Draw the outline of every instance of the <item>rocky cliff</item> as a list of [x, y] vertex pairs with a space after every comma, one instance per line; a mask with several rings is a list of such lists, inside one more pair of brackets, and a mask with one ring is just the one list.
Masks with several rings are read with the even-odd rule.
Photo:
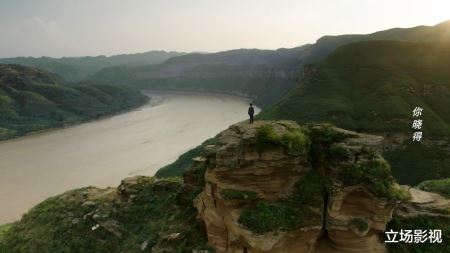
[[207, 167], [204, 188], [194, 201], [201, 220], [205, 223], [209, 242], [220, 252], [262, 252], [387, 252], [380, 240], [380, 235], [385, 229], [392, 216], [396, 200], [407, 197], [393, 181], [387, 164], [380, 155], [383, 138], [351, 132], [325, 125], [301, 126], [291, 121], [267, 122], [261, 121], [251, 125], [244, 123], [235, 125], [216, 136], [218, 143], [209, 147], [204, 159], [197, 159]]
[[59, 252], [76, 252], [121, 253], [125, 252], [180, 253], [291, 253], [359, 253], [391, 252], [396, 253], [421, 252], [450, 252], [449, 243], [435, 244], [383, 244], [382, 234], [387, 229], [443, 229], [443, 242], [450, 242], [450, 201], [439, 195], [422, 191], [406, 186], [399, 187], [392, 178], [389, 166], [381, 156], [383, 138], [351, 132], [328, 125], [300, 125], [290, 121], [258, 121], [253, 124], [239, 123], [222, 132], [206, 144], [205, 150], [185, 173], [183, 179], [176, 177], [162, 179], [142, 176], [124, 179], [117, 188], [100, 189], [89, 187], [75, 190], [50, 198], [33, 208], [0, 237], [0, 252], [28, 253]]

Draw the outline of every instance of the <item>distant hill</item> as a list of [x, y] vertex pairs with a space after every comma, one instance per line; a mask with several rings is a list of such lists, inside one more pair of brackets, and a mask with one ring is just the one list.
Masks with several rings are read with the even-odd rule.
[[304, 51], [301, 57], [305, 63], [311, 63], [315, 61], [324, 59], [326, 57], [338, 47], [348, 44], [361, 41], [384, 40], [409, 41], [412, 42], [441, 41], [450, 41], [450, 20], [433, 26], [420, 26], [409, 28], [395, 28], [368, 34], [356, 34], [332, 36], [322, 36], [315, 44]]
[[411, 28], [398, 28], [362, 35], [323, 36], [315, 44], [289, 49], [268, 50], [246, 49], [233, 50], [210, 54], [189, 54], [172, 58], [161, 64], [152, 66], [120, 67], [105, 68], [92, 76], [92, 80], [103, 81], [118, 84], [134, 85], [142, 88], [161, 89], [196, 90], [209, 90], [240, 94], [244, 94], [254, 98], [256, 104], [265, 108], [276, 102], [285, 94], [295, 86], [302, 74], [302, 67], [307, 64], [322, 60], [337, 48], [343, 45], [359, 41], [382, 40], [392, 40], [418, 42], [425, 41], [444, 41], [450, 38], [450, 21], [434, 26], [422, 26]]
[[[450, 177], [450, 159], [448, 155], [450, 148], [450, 42], [422, 42], [374, 41], [372, 42], [362, 42], [341, 46], [322, 62], [306, 66], [303, 81], [279, 102], [271, 108], [261, 113], [259, 117], [263, 119], [291, 119], [300, 122], [330, 122], [338, 126], [364, 132], [379, 134], [387, 137], [389, 150], [385, 155], [391, 162], [397, 180], [403, 183], [415, 184], [427, 179]], [[411, 125], [413, 120], [412, 111], [417, 105], [425, 109], [422, 118], [424, 139], [420, 144], [411, 142], [413, 131]]]
[[27, 66], [36, 67], [53, 72], [72, 82], [80, 81], [104, 68], [114, 66], [135, 66], [161, 63], [172, 57], [182, 55], [186, 53], [175, 52], [155, 51], [151, 51], [145, 53], [116, 55], [108, 57], [104, 56], [86, 57], [68, 57], [58, 58], [42, 57], [38, 58], [30, 57], [26, 57], [8, 58], [0, 59], [0, 63], [7, 64], [19, 64]]
[[147, 101], [147, 97], [132, 88], [119, 86], [93, 84], [88, 86], [84, 85], [73, 87], [65, 85], [66, 81], [57, 75], [46, 71], [19, 65], [8, 65], [0, 64], [0, 140], [50, 128], [62, 126], [98, 117], [143, 104]]
[[130, 67], [117, 67], [105, 68], [92, 76], [92, 80], [108, 82], [115, 84], [125, 84], [137, 86], [141, 88], [160, 89], [193, 90], [202, 90], [217, 91], [254, 97], [259, 105], [270, 105], [294, 86], [297, 75], [299, 56], [302, 51], [310, 46], [306, 46], [290, 49], [267, 50], [247, 49], [241, 49], [209, 54], [190, 54], [172, 58], [161, 64], [157, 65]]

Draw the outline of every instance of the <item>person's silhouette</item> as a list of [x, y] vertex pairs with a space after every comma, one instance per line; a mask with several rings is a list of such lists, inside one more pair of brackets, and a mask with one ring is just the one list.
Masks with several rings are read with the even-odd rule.
[[254, 120], [254, 109], [251, 103], [250, 106], [248, 110], [248, 112], [250, 119], [249, 123], [252, 124], [253, 124]]

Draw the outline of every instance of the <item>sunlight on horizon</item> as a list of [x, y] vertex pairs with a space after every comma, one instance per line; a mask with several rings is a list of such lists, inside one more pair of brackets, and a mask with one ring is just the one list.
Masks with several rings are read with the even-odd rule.
[[40, 1], [22, 0], [5, 0], [0, 3], [0, 31], [2, 35], [0, 42], [0, 57], [27, 56], [49, 56], [58, 57], [65, 56], [108, 55], [143, 52], [153, 50], [214, 52], [239, 48], [273, 49], [299, 46], [308, 43], [313, 43], [323, 35], [332, 35], [370, 33], [396, 27], [411, 27], [421, 25], [434, 25], [449, 19], [450, 2], [441, 0], [423, 1], [391, 1], [383, 0], [362, 2], [354, 0], [330, 1], [326, 0], [306, 1], [283, 0], [275, 2], [269, 0], [227, 1], [218, 1], [198, 0], [194, 1], [172, 0], [157, 0], [153, 1], [139, 0], [125, 2], [120, 0], [72, 1], [44, 0]]

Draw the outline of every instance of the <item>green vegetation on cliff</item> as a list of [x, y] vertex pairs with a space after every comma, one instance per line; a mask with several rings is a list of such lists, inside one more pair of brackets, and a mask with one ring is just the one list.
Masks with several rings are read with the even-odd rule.
[[51, 73], [36, 69], [17, 65], [0, 65], [0, 140], [23, 135], [33, 132], [75, 123], [97, 118], [144, 104], [149, 99], [136, 90], [127, 87], [95, 84], [87, 86], [68, 86], [64, 84], [64, 80], [58, 76]]
[[[274, 106], [258, 115], [258, 119], [289, 119], [301, 122], [330, 122], [340, 127], [358, 131], [385, 135], [388, 139], [396, 133], [411, 139], [413, 131], [411, 127], [412, 119], [412, 110], [417, 106], [424, 108], [422, 116], [424, 140], [446, 140], [450, 135], [450, 74], [447, 69], [450, 64], [450, 43], [415, 43], [388, 41], [375, 41], [373, 42], [363, 42], [347, 45], [337, 49], [323, 62], [305, 67], [305, 76], [301, 84], [299, 85]], [[450, 165], [447, 158], [439, 156], [440, 148], [436, 145], [422, 142], [423, 149], [430, 149], [431, 153], [420, 153], [413, 155], [404, 152], [405, 148], [393, 150], [391, 154], [385, 157], [394, 164], [394, 174], [399, 182], [414, 184], [429, 178], [450, 177]], [[430, 166], [424, 167], [424, 164], [436, 164], [435, 173], [418, 173], [417, 171], [425, 172]], [[406, 142], [406, 149], [411, 149], [413, 144]], [[407, 164], [417, 164], [411, 169]]]
[[294, 192], [289, 201], [293, 204], [300, 205], [308, 205], [314, 207], [321, 207], [323, 204], [325, 194], [327, 190], [328, 184], [327, 179], [322, 176], [315, 170], [307, 173], [300, 181], [295, 184], [294, 188]]
[[363, 163], [349, 165], [342, 168], [340, 176], [342, 177], [343, 182], [347, 185], [351, 185], [362, 184], [369, 188], [371, 191], [379, 196], [383, 196], [391, 199], [395, 199], [404, 200], [409, 198], [409, 195], [405, 192], [395, 183], [394, 179], [391, 174], [391, 169], [388, 163], [383, 159], [374, 159]]
[[261, 152], [266, 149], [271, 147], [278, 146], [282, 147], [291, 152], [308, 152], [309, 150], [310, 141], [305, 133], [306, 130], [300, 129], [290, 129], [285, 133], [278, 135], [274, 129], [268, 125], [262, 127], [257, 130], [257, 149]]
[[[392, 176], [389, 164], [380, 155], [382, 148], [382, 137], [359, 134], [334, 127], [329, 124], [314, 124], [293, 128], [289, 124], [283, 125], [284, 120], [277, 123], [268, 120], [266, 124], [261, 121], [254, 124], [262, 124], [256, 130], [254, 143], [255, 147], [263, 152], [275, 152], [280, 147], [284, 147], [284, 155], [299, 155], [307, 157], [307, 161], [311, 162], [311, 169], [295, 184], [287, 197], [272, 201], [264, 199], [250, 199], [239, 217], [239, 223], [251, 231], [259, 234], [276, 231], [285, 231], [314, 226], [319, 226], [322, 222], [325, 200], [342, 190], [358, 189], [367, 192], [377, 201], [381, 198], [386, 198], [392, 204], [399, 200], [403, 202], [410, 199], [410, 194], [399, 187]], [[291, 153], [292, 149], [280, 140], [282, 136], [294, 131], [301, 133], [301, 140], [309, 140], [301, 145], [301, 152]], [[362, 233], [369, 229], [369, 225], [366, 220], [355, 218], [349, 222], [349, 225]], [[305, 152], [305, 143], [309, 143]], [[262, 145], [264, 149], [260, 149]]]
[[320, 213], [311, 208], [322, 208], [324, 202], [325, 186], [324, 182], [316, 171], [311, 171], [295, 184], [295, 191], [288, 199], [276, 202], [269, 202], [265, 200], [258, 201], [253, 205], [245, 209], [239, 219], [239, 223], [245, 226], [252, 231], [258, 233], [263, 233], [280, 230], [294, 230], [301, 227], [316, 226], [322, 223], [322, 217]]
[[4, 233], [5, 235], [7, 231], [8, 232], [12, 225], [13, 224], [3, 224], [5, 225], [0, 225], [0, 242], [1, 242], [4, 236]]
[[358, 137], [356, 134], [334, 127], [330, 124], [318, 124], [320, 125], [309, 124], [309, 131], [312, 144], [311, 147], [311, 155], [313, 164], [322, 164], [325, 170], [330, 172], [342, 182], [344, 186], [363, 185], [371, 192], [377, 196], [398, 200], [406, 200], [410, 197], [408, 193], [402, 190], [395, 181], [391, 171], [391, 167], [387, 161], [371, 148], [367, 148], [359, 152], [352, 150], [348, 143], [353, 138]]
[[196, 220], [196, 211], [192, 205], [191, 190], [187, 188], [180, 179], [169, 179], [159, 180], [147, 177], [139, 177], [124, 180], [117, 189], [110, 188], [102, 190], [91, 187], [70, 191], [58, 196], [50, 198], [31, 209], [19, 222], [13, 224], [1, 242], [5, 252], [26, 253], [85, 252], [111, 253], [116, 252], [192, 252], [192, 249], [207, 249], [205, 231]]
[[294, 230], [300, 227], [316, 226], [321, 224], [321, 215], [306, 207], [292, 207], [283, 202], [278, 203], [278, 202], [273, 203], [266, 201], [259, 201], [253, 206], [242, 213], [238, 222], [245, 226], [253, 232], [261, 234], [273, 231], [279, 231]]

